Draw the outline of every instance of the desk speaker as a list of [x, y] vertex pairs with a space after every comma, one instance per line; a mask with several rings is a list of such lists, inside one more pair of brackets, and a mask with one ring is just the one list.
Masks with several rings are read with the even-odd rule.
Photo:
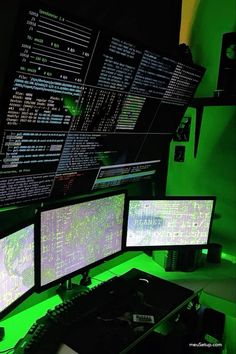
[[236, 32], [231, 32], [223, 34], [222, 43], [219, 71], [218, 77], [217, 90], [222, 91], [224, 96], [236, 96]]
[[153, 260], [157, 263], [163, 268], [167, 271], [182, 271], [187, 272], [196, 270], [200, 266], [202, 257], [202, 249], [197, 249], [193, 247], [185, 248], [184, 247], [177, 250], [173, 250], [153, 251], [152, 256]]

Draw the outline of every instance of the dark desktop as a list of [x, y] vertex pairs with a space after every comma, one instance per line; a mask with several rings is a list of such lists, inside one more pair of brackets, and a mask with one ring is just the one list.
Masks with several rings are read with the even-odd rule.
[[[95, 266], [102, 265], [119, 254], [129, 249], [130, 231], [135, 233], [130, 221], [135, 216], [131, 204], [143, 203], [146, 215], [150, 214], [150, 201], [127, 199], [127, 193], [119, 191], [79, 200], [75, 202], [39, 208], [33, 225], [22, 227], [15, 233], [8, 234], [1, 240], [3, 244], [2, 253], [3, 262], [1, 266], [4, 284], [6, 283], [1, 291], [1, 317], [5, 316], [25, 298], [30, 295], [29, 290], [41, 293], [55, 285], [54, 296], [61, 296], [62, 302], [50, 309], [31, 326], [25, 337], [19, 340], [14, 348], [14, 353], [58, 353], [65, 345], [77, 352], [92, 353], [97, 346], [105, 353], [129, 351], [142, 340], [161, 322], [176, 314], [181, 309], [185, 314], [190, 303], [198, 304], [198, 293], [192, 290], [137, 269], [132, 268], [120, 275], [108, 270], [113, 277], [105, 281], [89, 274]], [[169, 215], [174, 218], [176, 202], [182, 205], [177, 217], [182, 221], [182, 231], [188, 234], [191, 229], [189, 222], [196, 225], [197, 219], [201, 227], [200, 232], [205, 234], [203, 242], [199, 241], [198, 237], [192, 238], [191, 246], [207, 247], [214, 199], [205, 199], [183, 200], [176, 198], [172, 200], [168, 199], [164, 202], [171, 202]], [[140, 244], [138, 231], [134, 242], [132, 237], [132, 246], [145, 250], [145, 246], [151, 246], [155, 249], [173, 247], [185, 247], [183, 241], [178, 243], [169, 232], [165, 233], [165, 243], [159, 234], [160, 224], [150, 225], [150, 219], [140, 221], [140, 217], [135, 214], [136, 220], [146, 242]], [[160, 219], [160, 208], [152, 208], [152, 220]], [[11, 275], [12, 269], [8, 265], [10, 256], [13, 262], [16, 275]], [[95, 331], [92, 343], [87, 343], [91, 331]], [[72, 281], [78, 274], [83, 276], [79, 283]], [[152, 199], [155, 204], [163, 204], [164, 200]], [[191, 220], [191, 214], [198, 214], [196, 219]], [[164, 223], [169, 222], [168, 217], [163, 217]], [[149, 233], [153, 241], [146, 241]], [[139, 206], [139, 215], [143, 214], [143, 210]], [[191, 338], [195, 338], [196, 334], [191, 332]], [[99, 282], [95, 287], [93, 284], [94, 280]], [[17, 272], [20, 272], [20, 279], [17, 279]], [[161, 211], [166, 213], [166, 209], [162, 207]], [[200, 219], [203, 212], [205, 219]]]

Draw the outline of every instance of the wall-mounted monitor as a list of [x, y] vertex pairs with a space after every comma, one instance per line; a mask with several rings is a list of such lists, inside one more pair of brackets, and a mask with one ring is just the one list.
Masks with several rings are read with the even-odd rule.
[[[19, 22], [15, 29], [16, 36], [9, 61], [9, 70], [1, 99], [0, 119], [0, 206], [52, 199], [74, 194], [84, 194], [91, 191], [98, 172], [101, 167], [163, 159], [173, 133], [177, 127], [204, 73], [204, 69], [198, 65], [185, 63], [169, 54], [154, 51], [130, 40], [97, 28], [92, 24], [84, 22], [70, 14], [43, 6], [37, 1], [23, 1], [19, 13]], [[154, 144], [149, 144], [150, 139]]]
[[123, 248], [123, 232], [124, 224], [125, 192], [116, 192], [102, 195], [87, 199], [82, 199], [72, 204], [41, 209], [38, 215], [38, 230], [39, 234], [38, 241], [38, 248], [40, 255], [37, 263], [38, 283], [40, 290], [57, 283], [61, 283], [109, 258], [119, 254]]
[[187, 246], [203, 247], [208, 245], [215, 202], [215, 197], [206, 197], [168, 197], [164, 199], [131, 199], [128, 203], [128, 215], [126, 239], [125, 243], [127, 248], [150, 248], [154, 249], [163, 248], [163, 249]]
[[0, 233], [0, 319], [4, 316], [23, 300], [31, 293], [32, 293], [35, 285], [35, 258], [34, 247], [35, 243], [34, 230], [34, 223], [16, 227], [15, 229], [8, 232]]

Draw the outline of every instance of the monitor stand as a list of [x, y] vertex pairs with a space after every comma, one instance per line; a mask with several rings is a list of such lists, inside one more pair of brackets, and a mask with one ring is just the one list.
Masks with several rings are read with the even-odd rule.
[[82, 278], [80, 282], [80, 285], [84, 286], [88, 286], [91, 285], [92, 281], [91, 282], [91, 277], [89, 275], [89, 271], [87, 270], [88, 271], [84, 271], [82, 274]]
[[85, 293], [89, 290], [88, 289], [85, 285], [79, 285], [74, 283], [73, 284], [71, 278], [60, 285], [58, 289], [56, 291], [58, 295], [59, 295], [63, 302], [73, 299], [76, 295], [80, 294]]

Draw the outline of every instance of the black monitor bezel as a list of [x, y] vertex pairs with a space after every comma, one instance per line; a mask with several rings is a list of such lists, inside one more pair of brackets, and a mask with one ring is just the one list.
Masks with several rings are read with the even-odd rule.
[[[126, 227], [126, 223], [125, 214], [126, 216], [127, 190], [120, 190], [118, 191], [113, 191], [105, 193], [100, 193], [95, 195], [91, 195], [86, 197], [82, 197], [69, 201], [52, 204], [49, 206], [43, 206], [37, 210], [36, 217], [36, 291], [40, 293], [41, 292], [59, 284], [61, 284], [68, 280], [73, 278], [78, 275], [93, 268], [102, 263], [122, 254], [125, 249], [124, 238]], [[111, 197], [117, 195], [124, 195], [123, 223], [122, 227], [121, 244], [121, 250], [76, 270], [70, 273], [43, 285], [41, 283], [41, 249], [40, 245], [41, 227], [41, 212], [56, 209], [62, 208], [67, 206], [71, 206], [76, 204], [80, 204], [95, 200]]]
[[36, 230], [35, 220], [36, 219], [32, 218], [22, 223], [15, 225], [15, 226], [8, 229], [3, 232], [0, 232], [0, 239], [2, 239], [6, 238], [12, 234], [32, 225], [33, 225], [34, 229], [34, 285], [27, 291], [15, 300], [3, 310], [1, 311], [0, 312], [0, 320], [1, 320], [12, 311], [25, 300], [36, 291], [36, 234], [35, 230]]
[[[124, 242], [126, 251], [136, 251], [141, 250], [145, 251], [148, 250], [152, 251], [159, 250], [171, 250], [190, 249], [194, 248], [199, 249], [207, 249], [209, 246], [211, 232], [212, 226], [215, 207], [216, 201], [216, 196], [212, 196], [208, 195], [206, 196], [200, 195], [202, 196], [176, 196], [154, 197], [130, 197], [127, 199], [126, 216], [125, 214], [126, 222], [126, 226]], [[203, 244], [196, 244], [176, 245], [160, 245], [154, 246], [149, 245], [145, 246], [146, 245], [138, 246], [127, 246], [128, 219], [129, 213], [129, 206], [131, 200], [145, 200], [149, 201], [154, 200], [212, 200], [213, 202], [212, 212], [210, 222], [208, 234], [207, 242]]]

